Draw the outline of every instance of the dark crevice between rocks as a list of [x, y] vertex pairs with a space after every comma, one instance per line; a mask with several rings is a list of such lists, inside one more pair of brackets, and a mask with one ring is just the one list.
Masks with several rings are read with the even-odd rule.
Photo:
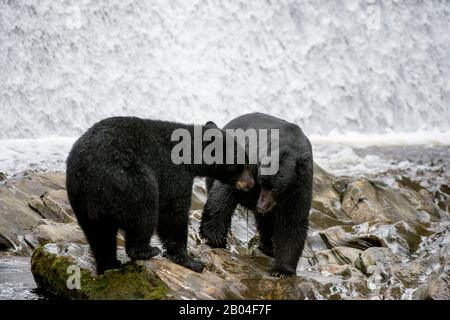
[[41, 218], [46, 219], [46, 218], [38, 209], [34, 207], [29, 203], [28, 204], [29, 208], [38, 214]]
[[9, 238], [4, 235], [0, 233], [0, 251], [5, 251], [10, 250], [15, 248], [16, 246]]

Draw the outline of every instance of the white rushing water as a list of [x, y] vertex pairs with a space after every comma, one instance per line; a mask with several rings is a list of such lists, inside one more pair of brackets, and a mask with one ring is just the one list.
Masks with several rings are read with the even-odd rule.
[[[12, 174], [28, 169], [63, 170], [65, 157], [74, 139], [96, 121], [112, 115], [128, 115], [197, 123], [214, 120], [221, 126], [237, 115], [255, 111], [269, 113], [299, 124], [310, 137], [316, 148], [316, 160], [328, 169], [341, 173], [344, 168], [360, 168], [362, 172], [388, 168], [392, 160], [354, 154], [353, 145], [450, 145], [450, 5], [450, 1], [377, 1], [373, 0], [297, 1], [290, 0], [270, 1], [214, 1], [60, 0], [0, 0], [0, 170]], [[338, 143], [347, 147], [321, 148]]]
[[213, 120], [222, 125], [235, 116], [252, 111], [266, 112], [297, 123], [309, 134], [326, 135], [353, 132], [365, 133], [410, 132], [434, 130], [450, 131], [450, 1], [377, 1], [373, 0], [297, 1], [290, 0], [270, 1], [204, 1], [194, 0], [164, 1], [114, 0], [110, 1], [70, 0], [0, 0], [0, 138], [29, 138], [53, 136], [76, 136], [99, 119], [114, 115], [131, 115], [188, 122], [201, 122]]

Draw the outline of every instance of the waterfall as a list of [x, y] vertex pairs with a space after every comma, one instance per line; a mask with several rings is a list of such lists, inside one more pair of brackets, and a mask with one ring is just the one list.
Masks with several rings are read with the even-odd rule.
[[96, 1], [84, 0], [0, 0], [0, 139], [60, 136], [77, 136], [99, 119], [115, 115], [130, 115], [184, 122], [200, 123], [212, 120], [221, 125], [240, 114], [258, 111], [281, 117], [298, 124], [309, 134], [326, 135], [353, 132], [377, 134], [437, 130], [450, 131], [450, 1], [348, 1], [240, 0], [229, 1], [209, 0], [149, 1], [127, 0]]

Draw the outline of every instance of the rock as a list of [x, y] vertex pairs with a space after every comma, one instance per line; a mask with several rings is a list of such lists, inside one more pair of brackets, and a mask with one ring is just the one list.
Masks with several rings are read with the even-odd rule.
[[0, 187], [0, 241], [2, 250], [12, 250], [22, 254], [32, 254], [32, 249], [24, 240], [24, 236], [32, 232], [33, 228], [37, 226], [42, 218], [28, 206], [29, 196], [12, 186], [3, 183]]
[[[31, 265], [31, 270], [35, 280], [39, 288], [45, 288], [46, 291], [61, 298], [70, 299], [90, 299], [94, 300], [103, 299], [161, 299], [169, 297], [168, 289], [162, 281], [152, 272], [138, 265], [132, 264], [127, 265], [123, 268], [116, 270], [109, 270], [103, 276], [97, 277], [92, 276], [92, 257], [88, 254], [87, 246], [81, 247], [74, 244], [62, 245], [49, 244], [37, 249], [32, 256]], [[79, 288], [77, 288], [77, 274], [79, 274]]]
[[[376, 247], [383, 246], [382, 240], [376, 235], [372, 233], [366, 232], [359, 232], [358, 227], [348, 226], [334, 226], [319, 232], [319, 234], [323, 240], [326, 244], [328, 248], [341, 247], [348, 247], [355, 248], [360, 250], [364, 250], [371, 247], [375, 246]], [[362, 228], [368, 231], [369, 229], [369, 224], [365, 225], [360, 225], [359, 228]]]
[[206, 203], [207, 195], [206, 189], [205, 187], [204, 180], [199, 179], [195, 179], [192, 192], [192, 199], [191, 208], [192, 210], [196, 210], [203, 209], [204, 204]]
[[[331, 217], [329, 214], [325, 213], [314, 208], [313, 208], [310, 213], [309, 220], [310, 228], [317, 229], [322, 229], [344, 224], [350, 224], [351, 222], [352, 221], [348, 220], [344, 222], [336, 218]], [[316, 207], [318, 207], [317, 204]]]
[[[77, 225], [68, 201], [65, 189], [64, 174], [33, 174], [22, 176], [15, 176], [0, 183], [0, 250], [10, 250], [19, 254], [30, 255], [39, 243], [66, 240], [73, 242], [84, 242], [82, 234]], [[71, 223], [66, 226], [62, 224], [52, 224], [52, 222]]]
[[381, 221], [394, 222], [402, 220], [409, 221], [419, 221], [418, 211], [416, 205], [410, 199], [415, 198], [419, 203], [421, 198], [420, 194], [411, 190], [409, 194], [411, 198], [407, 199], [399, 192], [392, 188], [377, 185], [364, 178], [361, 178], [349, 184], [343, 196], [342, 203], [342, 209], [345, 213], [355, 223], [361, 223], [371, 221]]
[[355, 262], [355, 266], [367, 275], [371, 275], [375, 273], [380, 274], [387, 274], [386, 270], [392, 265], [401, 261], [389, 248], [381, 247], [371, 247], [366, 250], [360, 254], [358, 258]]
[[319, 234], [326, 244], [328, 248], [340, 247], [342, 246], [365, 250], [372, 247], [388, 247], [396, 254], [408, 255], [418, 250], [423, 238], [430, 236], [433, 232], [429, 231], [417, 222], [410, 222], [400, 221], [395, 223], [379, 222], [373, 222], [364, 223], [352, 226], [334, 226], [319, 232]]
[[53, 200], [48, 197], [48, 193], [46, 192], [38, 199], [33, 196], [27, 204], [42, 217], [46, 219], [58, 222], [66, 223], [71, 222], [76, 222], [75, 218], [67, 213], [65, 209], [64, 209]]
[[33, 196], [37, 198], [44, 194], [50, 190], [65, 190], [65, 175], [62, 173], [33, 173], [29, 174], [21, 175], [16, 175], [9, 178], [6, 182], [7, 185], [12, 186], [19, 190], [30, 197]]
[[[320, 280], [306, 273], [290, 279], [278, 279], [267, 275], [270, 265], [270, 257], [255, 257], [230, 253], [223, 249], [212, 249], [202, 245], [197, 252], [202, 252], [201, 257], [208, 267], [201, 273], [196, 273], [161, 257], [125, 265], [120, 269], [107, 271], [104, 276], [95, 277], [94, 262], [88, 246], [73, 244], [48, 244], [37, 249], [32, 258], [32, 271], [39, 288], [63, 298], [70, 299], [228, 299], [309, 299], [342, 297], [332, 289], [335, 284], [343, 288], [347, 285], [352, 288], [357, 282], [352, 272], [360, 274], [356, 269], [342, 268], [335, 276], [327, 277], [328, 281]], [[81, 278], [80, 289], [69, 290], [66, 283], [71, 273], [67, 271], [70, 266], [79, 267]], [[124, 262], [124, 253], [122, 248], [118, 254]]]
[[316, 254], [313, 259], [320, 265], [334, 264], [343, 265], [354, 265], [356, 260], [358, 259], [360, 255], [363, 251], [354, 248], [346, 247], [335, 247], [329, 250], [324, 250], [317, 253]]
[[48, 243], [57, 242], [64, 242], [82, 244], [87, 244], [87, 242], [83, 232], [77, 223], [60, 223], [48, 220], [44, 220], [42, 224], [38, 225], [33, 231], [30, 238], [34, 239], [29, 241], [30, 243], [34, 242], [35, 247]]
[[1, 227], [0, 229], [0, 251], [5, 251], [9, 249], [15, 248], [16, 244], [6, 235], [6, 232], [1, 233]]
[[6, 180], [7, 178], [6, 174], [5, 174], [2, 172], [0, 172], [0, 181]]
[[424, 285], [420, 286], [416, 292], [414, 292], [413, 298], [423, 300], [450, 300], [450, 277], [448, 273], [446, 273], [438, 276]]
[[336, 179], [331, 175], [317, 165], [315, 163], [314, 167], [313, 194], [312, 207], [320, 213], [320, 215], [325, 215], [328, 217], [322, 217], [317, 220], [313, 219], [313, 223], [320, 223], [320, 221], [325, 221], [331, 219], [338, 222], [351, 222], [348, 216], [341, 210], [340, 195], [333, 186]]
[[424, 188], [419, 182], [415, 181], [414, 182], [411, 178], [404, 176], [401, 177], [401, 178], [397, 180], [397, 182], [401, 187], [408, 188], [417, 192], [419, 192], [422, 190], [424, 190]]
[[[446, 299], [448, 295], [448, 281], [450, 254], [450, 217], [447, 212], [447, 189], [436, 190], [433, 194], [421, 186], [403, 179], [393, 188], [362, 177], [334, 177], [315, 164], [313, 207], [310, 216], [310, 228], [304, 251], [297, 269], [297, 276], [289, 279], [278, 279], [269, 275], [272, 260], [257, 249], [258, 239], [253, 214], [239, 207], [234, 214], [227, 249], [212, 249], [202, 243], [198, 231], [206, 195], [204, 180], [195, 179], [188, 237], [188, 252], [206, 263], [206, 269], [200, 274], [184, 268], [161, 257], [130, 264], [123, 249], [123, 235], [118, 235], [119, 257], [125, 264], [123, 268], [109, 271], [102, 277], [95, 276], [95, 263], [70, 207], [65, 190], [64, 175], [36, 173], [8, 178], [0, 183], [0, 250], [7, 250], [12, 254], [30, 255], [35, 248], [32, 263], [32, 270], [39, 287], [60, 297], [72, 299], [414, 299]], [[70, 290], [67, 286], [67, 266], [80, 267], [81, 290]], [[162, 248], [156, 235], [151, 243]]]
[[60, 222], [76, 222], [68, 207], [70, 208], [65, 191], [65, 179], [63, 174], [42, 174], [44, 173], [21, 176], [15, 176], [3, 181], [0, 185], [0, 248], [3, 250], [11, 250], [19, 254], [23, 254], [27, 255], [32, 253], [35, 245], [40, 241], [33, 237], [34, 230], [46, 220]]
[[425, 189], [422, 189], [417, 192], [406, 189], [400, 189], [399, 191], [401, 195], [403, 195], [415, 208], [417, 212], [417, 220], [427, 222], [432, 220], [437, 221], [440, 217], [439, 210], [434, 201], [433, 195]]
[[321, 267], [322, 274], [330, 274], [341, 277], [340, 278], [348, 281], [349, 280], [354, 283], [359, 281], [359, 288], [366, 288], [366, 281], [363, 273], [353, 266], [346, 264], [342, 265], [338, 264], [326, 264]]

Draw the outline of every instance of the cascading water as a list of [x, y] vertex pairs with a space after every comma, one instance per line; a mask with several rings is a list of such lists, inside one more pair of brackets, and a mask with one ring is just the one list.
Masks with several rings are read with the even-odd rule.
[[450, 3], [446, 1], [287, 1], [138, 1], [134, 0], [94, 1], [71, 1], [1, 0], [0, 8], [0, 139], [57, 136], [77, 136], [99, 119], [114, 115], [130, 115], [188, 122], [201, 122], [213, 120], [221, 124], [242, 113], [261, 111], [285, 118], [302, 126], [306, 133], [323, 135], [352, 132], [366, 133], [409, 132], [433, 130], [450, 131]]

